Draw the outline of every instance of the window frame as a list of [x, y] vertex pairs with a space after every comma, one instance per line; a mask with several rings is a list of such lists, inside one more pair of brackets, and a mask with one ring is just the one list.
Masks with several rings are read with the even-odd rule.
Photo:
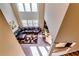
[[[38, 12], [38, 4], [36, 3], [17, 3], [18, 11], [20, 12]], [[24, 10], [20, 11], [20, 8], [19, 4], [22, 4], [23, 5], [23, 9]], [[29, 11], [27, 9], [25, 4], [29, 4], [30, 6], [30, 7]], [[36, 4], [35, 8], [36, 6], [36, 10], [35, 11], [32, 5], [35, 4]]]

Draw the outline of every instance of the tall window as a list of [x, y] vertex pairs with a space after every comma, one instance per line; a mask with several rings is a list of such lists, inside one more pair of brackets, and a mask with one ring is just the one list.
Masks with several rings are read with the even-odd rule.
[[18, 6], [18, 10], [21, 12], [37, 12], [38, 11], [37, 8], [37, 3], [18, 3], [17, 6]]
[[[18, 10], [19, 11], [21, 15], [20, 16], [22, 19], [21, 20], [24, 27], [38, 27], [38, 23], [37, 14], [38, 12], [37, 3], [19, 3], [17, 4]], [[25, 18], [24, 16], [24, 20], [23, 17], [24, 15], [25, 17], [27, 13], [29, 15]], [[29, 18], [29, 16], [30, 16], [30, 17]], [[33, 18], [30, 18], [31, 17]]]
[[33, 20], [33, 25], [34, 27], [38, 27], [38, 20]]
[[32, 8], [32, 12], [37, 12], [37, 4], [31, 4]]
[[22, 3], [18, 3], [17, 5], [18, 7], [19, 12], [20, 11], [24, 11], [24, 7]]
[[26, 27], [38, 27], [39, 25], [38, 24], [38, 20], [22, 20], [23, 26]]
[[32, 20], [28, 20], [28, 25], [29, 27], [33, 27], [33, 25]]
[[28, 27], [28, 25], [27, 20], [22, 20], [22, 23], [24, 27]]
[[25, 3], [24, 6], [25, 7], [25, 11], [30, 12], [31, 12], [31, 10], [30, 3]]

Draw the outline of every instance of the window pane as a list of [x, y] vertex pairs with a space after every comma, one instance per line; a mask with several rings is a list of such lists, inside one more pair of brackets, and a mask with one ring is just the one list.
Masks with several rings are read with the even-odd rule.
[[18, 3], [17, 5], [18, 7], [19, 12], [20, 11], [24, 11], [23, 3]]
[[28, 20], [22, 20], [23, 27], [27, 27], [28, 26], [27, 21]]
[[29, 27], [33, 27], [33, 25], [32, 20], [28, 20], [28, 25]]
[[31, 11], [30, 4], [31, 3], [26, 3], [24, 4], [25, 6], [25, 11], [30, 12]]
[[37, 12], [37, 4], [36, 3], [32, 3], [32, 12]]
[[38, 20], [33, 20], [33, 25], [34, 27], [38, 27]]

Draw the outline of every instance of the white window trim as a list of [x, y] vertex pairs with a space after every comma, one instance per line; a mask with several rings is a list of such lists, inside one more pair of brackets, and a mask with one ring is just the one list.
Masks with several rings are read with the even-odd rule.
[[[35, 3], [29, 3], [30, 5], [30, 9], [26, 11], [27, 7], [26, 9], [25, 3], [21, 3], [23, 4], [23, 10], [19, 10], [19, 5], [17, 6], [19, 11], [22, 12], [38, 12], [38, 7], [36, 5], [36, 10], [32, 10], [35, 8], [31, 8], [34, 6], [31, 5]], [[26, 2], [26, 4], [27, 4], [27, 3]], [[36, 2], [36, 4], [37, 4], [37, 3]]]

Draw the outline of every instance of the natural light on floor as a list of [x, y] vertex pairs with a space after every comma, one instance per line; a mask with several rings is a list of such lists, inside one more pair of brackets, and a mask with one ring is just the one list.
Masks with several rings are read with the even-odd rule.
[[34, 56], [40, 56], [38, 50], [36, 46], [34, 46], [30, 47], [33, 57]]
[[[40, 56], [40, 53], [42, 54], [42, 56], [48, 56], [48, 51], [46, 50], [46, 48], [49, 50], [50, 47], [49, 46], [38, 46], [38, 48], [37, 48], [37, 46], [32, 46], [30, 47], [33, 56]], [[38, 49], [40, 50], [38, 51]], [[45, 48], [45, 47], [47, 47]], [[40, 52], [39, 52], [40, 51]]]

